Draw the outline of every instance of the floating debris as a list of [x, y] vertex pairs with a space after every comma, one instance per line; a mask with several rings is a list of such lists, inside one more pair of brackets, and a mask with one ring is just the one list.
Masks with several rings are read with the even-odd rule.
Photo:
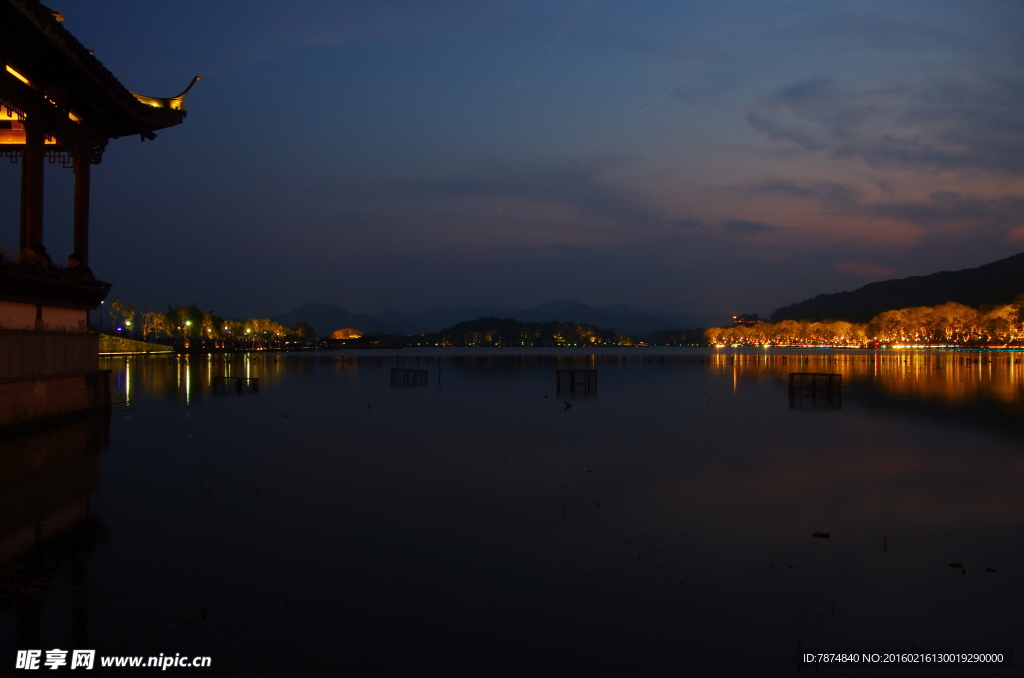
[[994, 573], [998, 573], [998, 570], [995, 569], [990, 567], [986, 567], [985, 570], [987, 572]]
[[813, 532], [812, 535], [813, 538], [829, 539], [830, 537], [830, 533], [828, 532]]

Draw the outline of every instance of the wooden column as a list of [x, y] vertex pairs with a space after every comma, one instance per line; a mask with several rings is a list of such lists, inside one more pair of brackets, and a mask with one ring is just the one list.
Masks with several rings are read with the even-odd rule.
[[20, 248], [24, 250], [33, 244], [42, 243], [43, 231], [44, 147], [44, 127], [38, 119], [27, 118], [24, 122], [26, 136], [22, 154]]
[[74, 251], [82, 257], [82, 264], [88, 265], [89, 214], [90, 204], [90, 184], [91, 150], [87, 143], [74, 153], [75, 188], [74, 193]]

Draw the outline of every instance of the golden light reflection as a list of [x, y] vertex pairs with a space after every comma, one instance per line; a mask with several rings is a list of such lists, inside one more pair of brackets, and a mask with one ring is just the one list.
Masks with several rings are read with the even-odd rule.
[[191, 379], [189, 359], [188, 354], [181, 355], [181, 360], [179, 364], [179, 372], [184, 373], [184, 392], [186, 404], [191, 404]]
[[904, 397], [938, 399], [948, 402], [976, 401], [981, 398], [1009, 404], [1024, 402], [1024, 371], [1021, 367], [1022, 352], [962, 351], [893, 351], [860, 354], [838, 354], [828, 351], [810, 355], [796, 352], [792, 354], [737, 354], [727, 351], [717, 352], [708, 358], [710, 368], [724, 374], [727, 370], [732, 373], [735, 390], [739, 377], [759, 378], [764, 371], [783, 379], [789, 372], [826, 372], [843, 374], [844, 385], [856, 381], [871, 380], [891, 394]]

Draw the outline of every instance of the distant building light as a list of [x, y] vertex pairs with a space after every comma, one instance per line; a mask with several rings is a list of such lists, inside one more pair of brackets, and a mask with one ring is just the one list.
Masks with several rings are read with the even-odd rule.
[[759, 314], [756, 313], [752, 314], [733, 315], [733, 321], [734, 325], [752, 325], [764, 323], [765, 321], [759, 318]]

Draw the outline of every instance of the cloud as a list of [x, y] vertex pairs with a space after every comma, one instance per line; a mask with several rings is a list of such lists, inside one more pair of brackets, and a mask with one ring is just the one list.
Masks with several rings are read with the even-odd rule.
[[1024, 195], [993, 198], [965, 197], [956, 192], [940, 191], [932, 194], [927, 201], [892, 202], [861, 206], [860, 211], [871, 216], [893, 218], [930, 229], [968, 227], [1007, 231], [1024, 224]]
[[931, 231], [964, 229], [968, 227], [1005, 232], [1024, 225], [1024, 195], [1008, 194], [995, 197], [966, 196], [956, 191], [934, 191], [926, 199], [869, 201], [864, 192], [842, 183], [822, 181], [803, 184], [782, 180], [774, 180], [739, 189], [752, 194], [780, 194], [799, 199], [817, 202], [832, 213], [874, 219], [889, 219], [915, 225]]
[[813, 199], [832, 206], [847, 207], [858, 204], [863, 198], [863, 192], [845, 184], [831, 181], [817, 181], [804, 184], [783, 180], [769, 180], [747, 188], [748, 192], [756, 194], [781, 194], [800, 199]]
[[635, 190], [620, 185], [609, 175], [633, 162], [635, 158], [623, 155], [602, 154], [561, 161], [514, 162], [497, 158], [479, 158], [468, 163], [446, 178], [419, 179], [382, 183], [368, 189], [353, 189], [362, 195], [374, 193], [382, 197], [425, 200], [448, 201], [472, 197], [476, 198], [513, 199], [542, 204], [568, 206], [576, 209], [581, 217], [601, 220], [620, 225], [651, 224], [661, 222], [663, 217], [649, 211], [645, 197]]
[[823, 144], [810, 133], [791, 127], [786, 127], [752, 110], [748, 115], [748, 121], [751, 127], [774, 141], [789, 140], [807, 150], [818, 150]]
[[735, 236], [744, 236], [759, 235], [779, 230], [779, 227], [773, 226], [762, 222], [741, 220], [725, 221], [722, 225], [723, 230], [730, 235]]
[[884, 85], [842, 87], [835, 79], [812, 78], [782, 87], [747, 115], [750, 127], [772, 141], [794, 143], [807, 152], [824, 152], [836, 159], [857, 159], [876, 169], [895, 167], [917, 170], [961, 173], [981, 171], [1006, 176], [1024, 176], [1024, 94], [1024, 77], [1016, 73], [1001, 74], [959, 71], [943, 71]]
[[676, 226], [689, 229], [694, 228], [698, 228], [704, 225], [702, 221], [690, 218], [681, 220], [677, 220], [673, 222]]

